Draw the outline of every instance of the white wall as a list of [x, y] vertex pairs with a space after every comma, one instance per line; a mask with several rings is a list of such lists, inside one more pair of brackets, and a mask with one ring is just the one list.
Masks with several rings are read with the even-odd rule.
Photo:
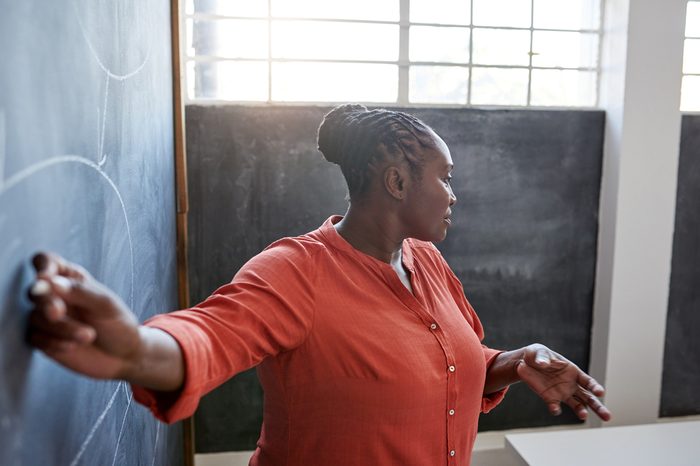
[[602, 108], [606, 110], [606, 124], [603, 175], [601, 190], [599, 248], [592, 334], [591, 373], [607, 387], [606, 403], [615, 414], [611, 425], [653, 422], [658, 419], [675, 210], [677, 172], [680, 140], [680, 92], [686, 0], [606, 0], [600, 95]]

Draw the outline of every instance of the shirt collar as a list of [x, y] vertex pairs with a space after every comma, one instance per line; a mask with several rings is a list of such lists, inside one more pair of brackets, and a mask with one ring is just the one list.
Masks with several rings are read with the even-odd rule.
[[[381, 266], [390, 267], [390, 265], [382, 261], [364, 253], [356, 249], [339, 234], [334, 227], [344, 216], [339, 215], [333, 215], [326, 220], [320, 227], [320, 232], [331, 246], [337, 249], [345, 252], [355, 257], [359, 260], [365, 262], [370, 262]], [[414, 271], [414, 263], [412, 249], [412, 240], [406, 238], [402, 245], [402, 262], [407, 269], [412, 272]]]

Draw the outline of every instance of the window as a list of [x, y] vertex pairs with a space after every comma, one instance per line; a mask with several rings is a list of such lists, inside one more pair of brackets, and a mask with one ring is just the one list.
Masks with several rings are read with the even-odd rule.
[[187, 0], [186, 5], [186, 61], [188, 97], [195, 100], [211, 99], [244, 102], [356, 102], [390, 104], [545, 106], [596, 106], [597, 100], [598, 62], [600, 35], [600, 0], [379, 0]]
[[700, 111], [700, 1], [696, 0], [689, 0], [687, 7], [684, 50], [683, 67], [683, 73], [681, 93], [681, 111]]

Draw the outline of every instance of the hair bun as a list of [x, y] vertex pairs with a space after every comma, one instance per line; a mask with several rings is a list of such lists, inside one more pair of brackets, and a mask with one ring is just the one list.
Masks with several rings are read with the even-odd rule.
[[357, 117], [369, 111], [364, 105], [358, 104], [344, 104], [336, 107], [326, 114], [319, 127], [317, 136], [318, 148], [323, 154], [325, 159], [330, 162], [341, 165], [344, 159], [344, 148], [348, 134], [348, 130]]

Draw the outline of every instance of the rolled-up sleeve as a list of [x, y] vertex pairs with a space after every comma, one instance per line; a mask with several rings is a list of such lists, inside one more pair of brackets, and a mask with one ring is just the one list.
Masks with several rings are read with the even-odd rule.
[[[484, 394], [482, 398], [481, 411], [483, 413], [487, 413], [497, 406], [504, 398], [508, 388], [508, 386], [498, 391], [488, 394]], [[491, 365], [499, 354], [503, 352], [502, 350], [497, 350], [489, 348], [482, 344], [482, 347], [486, 364], [487, 374]]]
[[197, 408], [200, 398], [236, 374], [257, 365], [266, 358], [294, 348], [303, 343], [313, 325], [314, 309], [314, 280], [313, 251], [293, 239], [285, 239], [273, 244], [242, 267], [230, 283], [221, 287], [199, 305], [189, 309], [156, 316], [146, 321], [145, 325], [163, 330], [173, 336], [182, 350], [185, 370], [184, 384], [178, 392], [165, 393], [131, 385], [136, 401], [149, 408], [156, 418], [169, 423], [191, 416]]

